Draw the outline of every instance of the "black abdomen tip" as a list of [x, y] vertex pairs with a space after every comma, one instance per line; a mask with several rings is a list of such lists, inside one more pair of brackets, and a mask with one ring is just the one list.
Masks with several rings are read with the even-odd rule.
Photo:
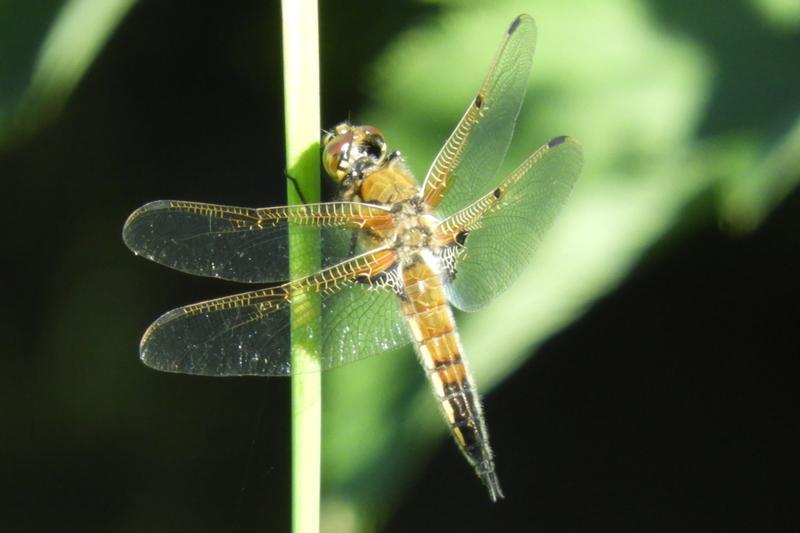
[[504, 495], [501, 488], [496, 474], [494, 470], [492, 470], [481, 475], [481, 479], [488, 490], [490, 499], [494, 502], [504, 498]]
[[561, 135], [563, 136], [559, 136], [552, 139], [547, 143], [549, 148], [554, 148], [554, 147], [559, 145], [566, 141], [566, 140], [570, 137], [566, 136]]

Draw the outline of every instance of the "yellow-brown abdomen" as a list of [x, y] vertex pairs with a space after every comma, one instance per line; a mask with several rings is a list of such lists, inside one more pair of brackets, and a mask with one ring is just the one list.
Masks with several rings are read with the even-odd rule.
[[404, 296], [402, 308], [415, 342], [416, 350], [448, 424], [458, 445], [488, 489], [493, 500], [503, 496], [494, 469], [493, 455], [489, 446], [488, 436], [476, 387], [462, 354], [463, 350], [456, 331], [452, 312], [447, 301], [441, 281], [434, 269], [420, 259], [403, 269]]

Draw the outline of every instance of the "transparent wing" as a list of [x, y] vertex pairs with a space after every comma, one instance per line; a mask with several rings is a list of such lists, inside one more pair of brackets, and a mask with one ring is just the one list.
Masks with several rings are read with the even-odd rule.
[[[164, 371], [214, 376], [286, 376], [292, 374], [290, 351], [290, 318], [306, 324], [308, 334], [320, 340], [322, 351], [321, 365], [323, 369], [337, 367], [368, 356], [406, 344], [410, 341], [395, 292], [374, 273], [389, 270], [397, 258], [392, 250], [381, 250], [362, 255], [311, 276], [276, 287], [216, 299], [172, 310], [161, 317], [148, 328], [141, 342], [141, 358], [149, 366]], [[310, 320], [315, 300], [321, 302], [322, 316], [320, 321]], [[291, 313], [289, 302], [294, 301]]]
[[533, 19], [527, 15], [519, 15], [510, 26], [479, 92], [435, 159], [426, 176], [423, 187], [423, 197], [431, 208], [437, 207], [441, 216], [446, 217], [462, 207], [472, 202], [497, 185], [500, 179], [496, 175], [508, 149], [518, 114], [527, 88], [536, 40], [536, 27]]
[[582, 167], [583, 160], [581, 147], [575, 140], [567, 137], [557, 137], [531, 155], [494, 190], [444, 221], [436, 229], [436, 239], [451, 243], [449, 259], [451, 280], [447, 286], [448, 296], [452, 304], [463, 310], [472, 311], [482, 307], [507, 288], [517, 277], [527, 263], [540, 239], [566, 201]]
[[[123, 229], [123, 240], [132, 251], [158, 263], [187, 273], [249, 283], [280, 281], [289, 279], [289, 228], [299, 233], [306, 233], [320, 240], [321, 267], [327, 267], [360, 253], [354, 233], [365, 229], [382, 227], [392, 223], [391, 215], [386, 209], [373, 205], [349, 202], [334, 202], [266, 208], [249, 208], [180, 201], [161, 200], [147, 204], [130, 215]], [[300, 256], [298, 263], [313, 265], [314, 261]], [[311, 271], [295, 273], [296, 276], [310, 275]], [[317, 248], [307, 252], [317, 254]]]

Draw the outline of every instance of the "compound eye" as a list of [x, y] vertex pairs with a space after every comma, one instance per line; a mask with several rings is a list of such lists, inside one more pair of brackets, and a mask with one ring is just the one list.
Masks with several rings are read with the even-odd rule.
[[360, 174], [365, 174], [383, 164], [387, 153], [387, 147], [382, 132], [377, 128], [370, 126], [353, 126], [347, 123], [343, 123], [336, 127], [334, 131], [325, 135], [322, 142], [323, 146], [322, 163], [327, 174], [336, 181], [341, 183], [344, 178], [357, 168]]
[[375, 161], [382, 161], [386, 155], [387, 149], [383, 133], [377, 128], [370, 126], [361, 126], [362, 136], [360, 140], [361, 148], [364, 154], [368, 156]]
[[349, 155], [351, 147], [353, 143], [353, 134], [349, 133], [341, 135], [331, 136], [323, 141], [324, 147], [322, 159], [323, 166], [327, 174], [338, 183], [346, 176], [349, 171]]

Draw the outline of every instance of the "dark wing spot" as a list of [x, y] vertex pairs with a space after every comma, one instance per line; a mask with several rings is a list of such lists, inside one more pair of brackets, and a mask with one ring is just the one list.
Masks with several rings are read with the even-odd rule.
[[475, 97], [474, 104], [477, 109], [480, 109], [483, 104], [483, 100], [481, 95], [480, 94]]
[[511, 24], [509, 28], [507, 33], [510, 35], [515, 31], [521, 22], [522, 18], [522, 15], [518, 15]]
[[500, 188], [496, 188], [493, 192], [493, 194], [496, 199], [500, 199], [501, 195], [502, 197], [502, 190], [501, 192]]
[[464, 245], [469, 234], [469, 232], [467, 231], [462, 231], [457, 234], [455, 238], [455, 242], [460, 246]]
[[561, 144], [567, 140], [569, 136], [559, 136], [552, 139], [547, 143], [549, 148], [553, 148]]
[[382, 287], [390, 290], [398, 296], [404, 299], [408, 297], [403, 290], [397, 267], [397, 262], [386, 270], [372, 276], [366, 274], [358, 275], [354, 281], [375, 287]]

